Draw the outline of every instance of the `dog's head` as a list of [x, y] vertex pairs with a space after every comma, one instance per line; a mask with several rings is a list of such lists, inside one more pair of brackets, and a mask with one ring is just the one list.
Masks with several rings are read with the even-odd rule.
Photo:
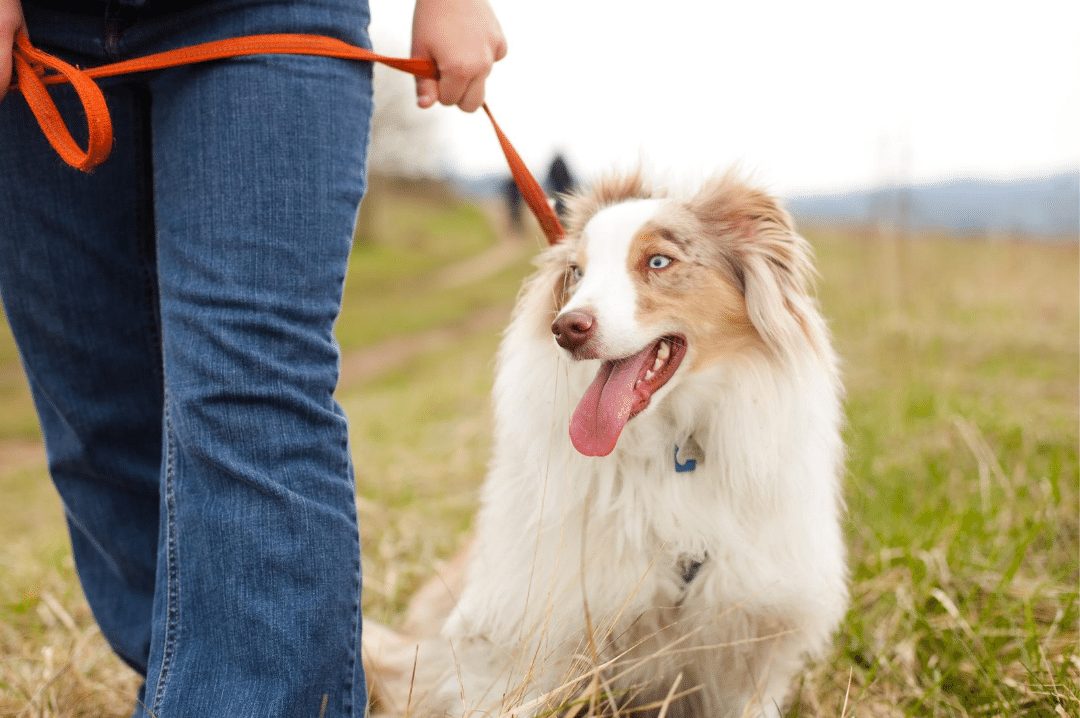
[[708, 183], [686, 201], [655, 195], [638, 176], [627, 176], [600, 182], [590, 191], [572, 199], [568, 239], [551, 253], [557, 278], [552, 332], [557, 343], [574, 360], [601, 360], [599, 369], [572, 416], [570, 433], [574, 445], [582, 454], [600, 456], [610, 454], [627, 422], [673, 391], [688, 374], [709, 369], [740, 354], [759, 353], [764, 360], [784, 362], [815, 346], [815, 312], [808, 293], [812, 268], [808, 246], [794, 231], [788, 216], [771, 197], [728, 176]]

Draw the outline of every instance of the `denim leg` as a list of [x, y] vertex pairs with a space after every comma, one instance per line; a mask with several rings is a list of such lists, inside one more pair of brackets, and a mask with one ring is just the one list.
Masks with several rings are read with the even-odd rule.
[[[107, 92], [118, 142], [109, 164], [89, 176], [64, 166], [44, 140], [23, 99], [13, 95], [0, 104], [0, 294], [27, 373], [46, 442], [49, 467], [66, 512], [78, 574], [93, 614], [112, 647], [133, 669], [145, 673], [150, 642], [158, 524], [158, 482], [161, 453], [161, 375], [148, 162], [148, 106], [144, 93], [130, 86], [114, 86]], [[70, 91], [53, 92], [68, 118], [77, 119]], [[50, 35], [28, 14], [43, 39]]]
[[[51, 468], [69, 514], [79, 576], [103, 631], [118, 653], [147, 677], [139, 716], [362, 716], [366, 700], [359, 654], [360, 552], [344, 415], [333, 399], [339, 356], [333, 335], [357, 204], [364, 189], [364, 162], [371, 107], [370, 67], [323, 58], [259, 57], [155, 73], [107, 92], [117, 134], [112, 158], [89, 178], [66, 168], [52, 155], [19, 97], [0, 105], [0, 288], [28, 372], [47, 440]], [[219, 37], [256, 32], [313, 31], [365, 43], [366, 7], [362, 0], [218, 0], [175, 12], [165, 7], [123, 16], [118, 24], [27, 9], [31, 34], [38, 43], [63, 36], [81, 47], [83, 65], [103, 62], [105, 52], [131, 56]]]
[[359, 653], [360, 554], [346, 421], [333, 396], [338, 377], [339, 351], [331, 330], [338, 313], [357, 206], [365, 187], [364, 162], [371, 105], [370, 67], [325, 58], [264, 56], [162, 72], [152, 78], [154, 179], [164, 365], [166, 466], [162, 492], [163, 538], [158, 563], [158, 601], [145, 701], [156, 716], [361, 716], [367, 704]]

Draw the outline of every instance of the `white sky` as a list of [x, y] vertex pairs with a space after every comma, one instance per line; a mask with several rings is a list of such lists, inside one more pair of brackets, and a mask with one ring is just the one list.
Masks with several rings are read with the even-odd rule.
[[[925, 0], [885, 3], [868, 0], [652, 0], [492, 0], [509, 42], [509, 55], [488, 81], [488, 101], [501, 125], [537, 174], [542, 172], [554, 147], [564, 148], [575, 168], [587, 175], [643, 162], [659, 174], [692, 180], [736, 164], [777, 193], [791, 194], [875, 185], [900, 180], [925, 181], [956, 176], [1020, 177], [1080, 166], [1080, 3], [1075, 0], [1027, 0], [1023, 2]], [[501, 170], [505, 165], [485, 118], [438, 107], [446, 165], [466, 175]], [[405, 0], [371, 0], [376, 49], [390, 54], [407, 52], [412, 3]]]

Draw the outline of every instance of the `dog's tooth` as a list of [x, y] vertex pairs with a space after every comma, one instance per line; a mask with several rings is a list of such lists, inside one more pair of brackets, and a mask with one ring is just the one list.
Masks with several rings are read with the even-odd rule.
[[661, 357], [657, 356], [652, 367], [652, 371], [657, 371], [664, 365], [664, 361]]
[[661, 341], [658, 350], [657, 354], [658, 360], [663, 361], [669, 357], [670, 353], [670, 348], [669, 344], [665, 341]]
[[647, 381], [651, 380], [655, 375], [655, 372], [652, 370], [648, 370], [645, 375], [644, 379]]

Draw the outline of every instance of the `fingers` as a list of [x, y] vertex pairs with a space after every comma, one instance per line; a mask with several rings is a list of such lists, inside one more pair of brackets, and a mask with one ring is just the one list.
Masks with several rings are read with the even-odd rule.
[[0, 36], [0, 100], [2, 100], [7, 93], [11, 80], [13, 33], [10, 37], [5, 34]]
[[17, 12], [18, 8], [10, 8], [4, 7], [0, 13], [0, 101], [7, 94], [12, 74], [12, 54], [15, 34], [22, 26], [21, 12]]
[[485, 78], [481, 77], [470, 83], [458, 104], [461, 110], [470, 113], [476, 111], [483, 103], [485, 95]]
[[462, 69], [449, 69], [443, 72], [440, 67], [441, 74], [438, 83], [438, 101], [445, 106], [457, 105], [468, 87], [471, 77]]
[[438, 84], [439, 94], [439, 102], [448, 106], [456, 105], [466, 112], [473, 112], [483, 103], [486, 79], [490, 73], [494, 62], [494, 58], [485, 58], [473, 63], [464, 63], [449, 67], [446, 71], [442, 73]]
[[417, 100], [419, 107], [426, 109], [434, 105], [438, 99], [439, 93], [438, 83], [435, 79], [417, 78]]
[[412, 53], [414, 57], [424, 57], [434, 61], [439, 71], [438, 82], [417, 82], [417, 99], [419, 107], [428, 108], [436, 101], [448, 106], [456, 105], [469, 113], [478, 109], [484, 101], [485, 82], [494, 64], [504, 58], [507, 53], [507, 44], [498, 21], [486, 0], [416, 0], [413, 21]]

